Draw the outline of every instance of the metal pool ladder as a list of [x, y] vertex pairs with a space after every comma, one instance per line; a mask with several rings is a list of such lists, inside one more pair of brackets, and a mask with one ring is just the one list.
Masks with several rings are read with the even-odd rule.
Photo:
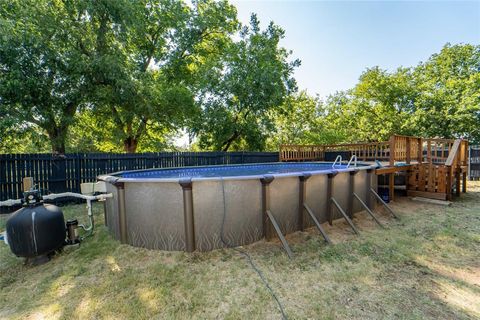
[[352, 155], [347, 165], [347, 168], [349, 168], [353, 160], [354, 167], [357, 167], [357, 157], [356, 155]]
[[341, 166], [342, 160], [342, 156], [340, 155], [338, 155], [335, 160], [333, 164], [332, 163], [332, 168], [335, 168], [335, 166], [337, 163], [338, 162]]

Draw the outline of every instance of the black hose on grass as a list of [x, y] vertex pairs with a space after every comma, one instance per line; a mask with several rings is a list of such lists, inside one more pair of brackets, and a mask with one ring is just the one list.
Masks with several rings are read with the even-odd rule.
[[251, 257], [247, 252], [232, 245], [228, 243], [226, 239], [224, 239], [224, 228], [226, 217], [226, 204], [225, 191], [224, 180], [221, 176], [222, 189], [223, 201], [223, 212], [222, 223], [221, 227], [220, 238], [222, 242], [226, 247], [234, 250], [241, 254], [245, 257], [252, 268], [258, 275], [276, 302], [281, 313], [282, 319], [287, 320], [288, 318], [284, 310], [284, 308], [281, 302], [264, 275], [260, 269], [256, 265], [253, 261]]

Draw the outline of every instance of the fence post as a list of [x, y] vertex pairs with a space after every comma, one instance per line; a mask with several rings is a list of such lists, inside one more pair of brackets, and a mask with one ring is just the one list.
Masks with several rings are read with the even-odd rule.
[[49, 181], [48, 188], [52, 193], [61, 193], [66, 191], [66, 155], [53, 155], [51, 159], [51, 172], [49, 177]]
[[406, 142], [406, 163], [409, 164], [410, 164], [411, 160], [411, 138], [409, 137], [407, 137]]
[[418, 138], [417, 144], [418, 142], [417, 157], [417, 161], [418, 163], [422, 163], [423, 161], [423, 140], [422, 138]]

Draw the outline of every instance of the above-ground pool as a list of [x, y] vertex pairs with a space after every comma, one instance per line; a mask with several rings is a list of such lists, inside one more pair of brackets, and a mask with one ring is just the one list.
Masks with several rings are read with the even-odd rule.
[[266, 216], [267, 210], [272, 214], [284, 235], [313, 226], [311, 219], [304, 211], [304, 204], [308, 205], [320, 223], [342, 217], [329, 199], [334, 198], [337, 202], [350, 216], [362, 209], [361, 205], [351, 197], [354, 191], [368, 206], [373, 207], [374, 202], [369, 190], [378, 188], [375, 175], [372, 170], [375, 166], [361, 164], [355, 167], [350, 167], [323, 162], [304, 162], [302, 163], [279, 163], [193, 167], [128, 171], [101, 176], [98, 179], [107, 182], [107, 192], [113, 193], [114, 197], [106, 200], [106, 224], [114, 236], [122, 242], [145, 248], [167, 250], [206, 251], [218, 248], [250, 244], [263, 238], [272, 238], [274, 232]]

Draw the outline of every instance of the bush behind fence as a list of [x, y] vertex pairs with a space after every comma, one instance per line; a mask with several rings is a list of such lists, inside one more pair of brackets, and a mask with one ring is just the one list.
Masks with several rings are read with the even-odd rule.
[[62, 156], [56, 156], [49, 154], [0, 154], [0, 200], [15, 199], [22, 197], [22, 181], [24, 177], [32, 177], [39, 188], [45, 193], [54, 192], [80, 192], [80, 184], [86, 182], [94, 182], [98, 175], [127, 170], [137, 170], [141, 169], [212, 165], [272, 162], [277, 162], [279, 158], [277, 152], [161, 152], [157, 153], [117, 154], [106, 153], [68, 154]]

